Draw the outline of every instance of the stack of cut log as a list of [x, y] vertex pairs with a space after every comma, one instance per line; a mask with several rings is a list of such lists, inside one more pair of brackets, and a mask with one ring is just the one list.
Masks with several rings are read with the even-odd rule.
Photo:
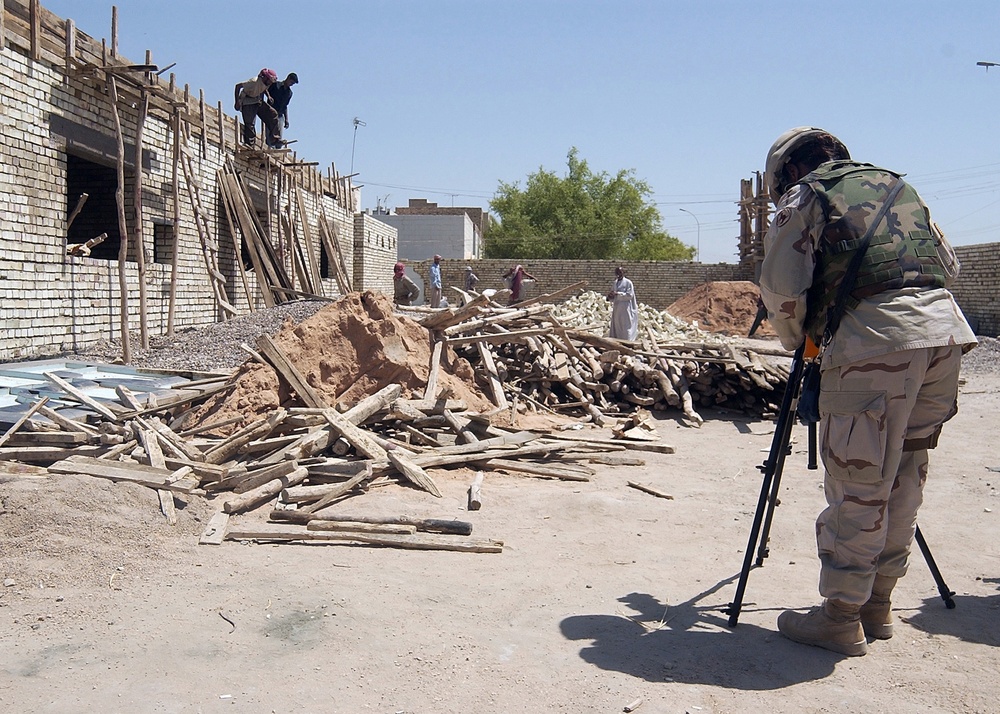
[[788, 375], [787, 369], [771, 364], [752, 351], [726, 342], [677, 342], [673, 330], [666, 338], [648, 325], [636, 343], [607, 339], [587, 329], [571, 329], [558, 318], [552, 304], [543, 301], [552, 296], [544, 296], [514, 307], [500, 307], [480, 297], [460, 308], [432, 312], [421, 322], [475, 366], [479, 383], [490, 393], [498, 382], [502, 385], [505, 400], [523, 409], [552, 410], [603, 425], [609, 417], [641, 407], [662, 411], [679, 408], [690, 423], [698, 426], [704, 421], [696, 408], [710, 406], [761, 416], [778, 412]]

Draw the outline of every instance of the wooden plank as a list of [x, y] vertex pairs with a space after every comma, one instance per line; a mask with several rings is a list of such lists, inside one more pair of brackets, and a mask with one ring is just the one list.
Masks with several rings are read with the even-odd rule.
[[436, 398], [437, 394], [437, 386], [440, 363], [444, 344], [443, 340], [436, 340], [433, 345], [428, 374], [428, 378], [424, 393], [424, 399], [432, 400]]
[[667, 493], [652, 487], [647, 486], [633, 481], [627, 481], [628, 486], [652, 495], [669, 500], [673, 500], [673, 496]]
[[12, 425], [0, 438], [0, 448], [6, 442], [37, 412], [44, 407], [48, 400], [48, 397], [43, 397], [30, 407], [27, 412]]
[[256, 421], [238, 431], [219, 444], [205, 452], [205, 459], [206, 463], [221, 464], [229, 460], [253, 441], [267, 436], [285, 419], [288, 413], [285, 409], [279, 408], [264, 418]]
[[350, 531], [368, 533], [401, 534], [414, 534], [418, 531], [415, 526], [399, 524], [373, 524], [360, 522], [342, 521], [328, 521], [314, 520], [307, 523], [307, 529], [311, 531], [334, 532]]
[[315, 503], [301, 510], [307, 513], [314, 513], [324, 508], [348, 493], [363, 482], [372, 477], [372, 467], [370, 463], [366, 465], [365, 470], [347, 481], [331, 488], [329, 492]]
[[265, 334], [258, 338], [257, 345], [260, 352], [271, 364], [282, 378], [289, 384], [303, 402], [308, 406], [316, 408], [325, 408], [330, 407], [323, 398], [306, 380], [269, 335]]
[[119, 400], [125, 407], [138, 412], [146, 407], [137, 398], [132, 391], [123, 385], [116, 385], [115, 391], [119, 398]]
[[191, 480], [172, 481], [170, 471], [141, 464], [109, 461], [86, 456], [71, 456], [48, 466], [49, 473], [66, 473], [87, 475], [117, 481], [128, 481], [156, 489], [165, 489], [182, 493], [188, 493], [197, 485]]
[[573, 472], [564, 468], [508, 459], [496, 458], [483, 462], [484, 466], [516, 472], [525, 473], [531, 475], [570, 481], [591, 481], [588, 476]]
[[88, 396], [68, 382], [51, 372], [46, 372], [42, 374], [48, 381], [60, 389], [73, 399], [89, 407], [111, 421], [118, 421], [118, 415], [106, 406], [101, 404], [92, 398]]
[[531, 306], [539, 303], [552, 302], [559, 298], [587, 287], [589, 281], [581, 281], [550, 293], [537, 296], [537, 297], [519, 302], [517, 307], [521, 308]]
[[482, 505], [482, 485], [484, 477], [484, 472], [477, 471], [469, 490], [468, 503], [468, 510], [473, 511], [480, 510]]
[[472, 534], [473, 524], [469, 522], [439, 519], [427, 519], [403, 515], [399, 516], [381, 516], [359, 515], [305, 513], [299, 510], [273, 510], [270, 515], [270, 521], [281, 521], [304, 524], [314, 521], [347, 521], [377, 524], [398, 524], [414, 526], [417, 531], [467, 536]]
[[97, 428], [89, 425], [84, 422], [78, 421], [65, 417], [56, 410], [52, 409], [47, 406], [43, 406], [39, 409], [38, 413], [47, 418], [66, 431], [78, 431], [93, 436], [98, 436], [100, 432]]
[[[26, 447], [6, 447], [0, 448], [0, 460], [17, 461], [35, 464], [50, 464], [76, 455], [80, 455], [96, 457], [107, 452], [107, 446], [90, 446], [84, 445], [71, 448], [43, 447], [30, 446]], [[134, 441], [127, 448], [134, 446]]]
[[583, 437], [578, 437], [562, 434], [551, 433], [544, 436], [548, 440], [554, 440], [572, 442], [580, 442], [581, 444], [595, 445], [599, 446], [604, 445], [616, 447], [624, 447], [629, 450], [635, 450], [666, 454], [672, 454], [676, 452], [676, 448], [670, 445], [635, 441], [621, 440], [612, 440], [598, 439]]
[[346, 439], [358, 452], [369, 458], [377, 460], [383, 460], [387, 458], [386, 450], [374, 440], [372, 436], [346, 419], [339, 413], [332, 409], [325, 409], [322, 414], [334, 432]]
[[277, 478], [288, 476], [297, 471], [299, 465], [297, 461], [291, 460], [271, 466], [246, 473], [237, 484], [232, 487], [235, 493], [243, 493], [252, 490]]
[[453, 538], [449, 536], [433, 534], [393, 535], [384, 535], [355, 532], [330, 532], [310, 531], [303, 527], [285, 526], [259, 526], [253, 527], [231, 528], [226, 536], [228, 540], [302, 541], [332, 541], [357, 542], [366, 544], [417, 550], [441, 550], [463, 552], [490, 553], [501, 553], [503, 546], [503, 541], [488, 539]]
[[0, 439], [0, 443], [6, 443], [12, 446], [53, 446], [66, 447], [88, 443], [92, 439], [89, 435], [79, 432], [47, 431], [21, 431], [15, 434], [5, 435]]
[[220, 511], [213, 515], [201, 536], [199, 540], [199, 545], [221, 545], [222, 541], [226, 538], [230, 518], [230, 514]]
[[[139, 437], [147, 454], [151, 466], [166, 470], [166, 465], [159, 441], [159, 437], [153, 429], [139, 429]], [[177, 516], [172, 493], [165, 489], [156, 489], [162, 513], [170, 525], [177, 525]], [[174, 473], [167, 478], [172, 481], [178, 480]], [[184, 468], [190, 471], [189, 467]]]
[[502, 384], [498, 376], [497, 370], [493, 355], [489, 345], [483, 342], [477, 342], [477, 348], [488, 376], [493, 397], [493, 403], [499, 408], [504, 410], [509, 408], [509, 404], [505, 395]]
[[309, 283], [309, 291], [322, 296], [323, 292], [322, 280], [317, 259], [317, 252], [314, 246], [311, 228], [309, 224], [309, 216], [305, 209], [305, 205], [301, 190], [293, 184], [292, 191], [295, 196], [299, 220], [302, 230], [302, 234], [306, 257], [306, 263], [308, 267]]
[[430, 476], [419, 466], [398, 450], [386, 451], [389, 460], [404, 477], [413, 484], [437, 497], [442, 497], [442, 494]]
[[258, 487], [241, 494], [235, 495], [223, 502], [222, 508], [224, 512], [232, 514], [246, 511], [258, 506], [276, 496], [282, 489], [302, 482], [308, 475], [308, 470], [302, 466], [290, 473], [274, 479]]
[[203, 451], [190, 444], [170, 429], [167, 425], [155, 420], [149, 421], [136, 417], [136, 422], [145, 428], [153, 429], [157, 434], [161, 443], [189, 461], [202, 462], [206, 460]]

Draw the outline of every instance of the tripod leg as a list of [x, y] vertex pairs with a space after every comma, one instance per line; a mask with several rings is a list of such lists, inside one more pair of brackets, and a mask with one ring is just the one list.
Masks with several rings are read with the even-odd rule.
[[774, 475], [768, 495], [766, 511], [757, 551], [756, 567], [762, 566], [764, 559], [769, 555], [769, 533], [773, 520], [774, 510], [777, 504], [784, 463], [790, 443], [790, 437], [794, 419], [790, 417], [787, 421], [784, 433], [781, 437], [782, 447], [777, 454], [772, 454], [772, 458], [777, 459], [774, 471]]
[[792, 407], [797, 397], [803, 367], [802, 356], [803, 350], [801, 346], [794, 355], [789, 376], [768, 458], [760, 468], [764, 473], [759, 497], [734, 600], [722, 611], [729, 615], [728, 625], [733, 628], [738, 622], [748, 578], [769, 499], [773, 499], [772, 490], [776, 494], [775, 480], [780, 481], [780, 475], [788, 445], [794, 411]]
[[[766, 504], [774, 475], [765, 471], [758, 502], [740, 574], [734, 599], [724, 611], [729, 616], [728, 625], [733, 628], [738, 622], [754, 552], [759, 534]], [[777, 431], [775, 436], [777, 440]]]
[[940, 595], [945, 604], [947, 609], [954, 609], [956, 604], [953, 598], [955, 592], [950, 590], [944, 581], [942, 576], [920, 530], [918, 525], [915, 532], [915, 539], [922, 553], [936, 583]]

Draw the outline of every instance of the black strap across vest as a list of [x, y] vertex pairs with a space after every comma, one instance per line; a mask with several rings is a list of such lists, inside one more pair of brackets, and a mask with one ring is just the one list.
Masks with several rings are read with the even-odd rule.
[[856, 252], [846, 270], [843, 280], [839, 286], [835, 305], [831, 307], [827, 317], [826, 327], [823, 339], [824, 344], [828, 344], [837, 330], [846, 308], [847, 301], [854, 288], [858, 273], [872, 237], [874, 233], [895, 201], [905, 184], [903, 180], [897, 178], [896, 183], [890, 191], [877, 215], [860, 241]]

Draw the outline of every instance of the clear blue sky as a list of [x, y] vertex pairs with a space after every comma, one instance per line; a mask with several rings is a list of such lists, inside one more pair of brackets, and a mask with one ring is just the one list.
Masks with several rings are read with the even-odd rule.
[[233, 86], [266, 66], [301, 77], [290, 108], [292, 146], [302, 158], [349, 173], [353, 161], [365, 208], [405, 206], [410, 198], [425, 198], [445, 206], [487, 206], [500, 182], [522, 182], [540, 167], [564, 175], [568, 149], [575, 147], [596, 173], [630, 169], [650, 186], [668, 231], [690, 245], [699, 244], [703, 262], [736, 261], [738, 184], [763, 168], [765, 153], [778, 134], [794, 125], [820, 125], [842, 138], [855, 158], [904, 172], [930, 205], [935, 219], [955, 245], [1000, 241], [1000, 66], [987, 72], [977, 60], [1000, 61], [1000, 1], [922, 0], [815, 2], [529, 0], [308, 0], [223, 2], [216, 0], [43, 0], [43, 5], [95, 38], [110, 38], [112, 3], [119, 7], [119, 52], [140, 63], [149, 49], [160, 67], [176, 62], [176, 78], [232, 112]]

